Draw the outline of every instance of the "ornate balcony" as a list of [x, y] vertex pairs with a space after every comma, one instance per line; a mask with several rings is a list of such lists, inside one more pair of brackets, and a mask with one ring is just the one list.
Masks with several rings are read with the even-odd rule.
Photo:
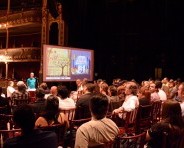
[[19, 12], [10, 14], [7, 16], [0, 17], [0, 32], [2, 32], [7, 28], [17, 27], [21, 26], [22, 27], [28, 25], [32, 25], [30, 24], [34, 25], [36, 24], [41, 26], [42, 16], [42, 10], [40, 9], [31, 9], [31, 10]]
[[1, 49], [0, 52], [0, 62], [40, 62], [41, 56], [40, 52], [41, 52], [40, 48], [32, 47], [20, 47], [22, 48], [17, 48]]

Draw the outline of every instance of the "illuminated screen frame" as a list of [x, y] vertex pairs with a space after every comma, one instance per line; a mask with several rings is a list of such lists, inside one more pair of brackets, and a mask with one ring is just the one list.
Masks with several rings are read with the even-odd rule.
[[94, 73], [94, 51], [89, 49], [85, 49], [69, 47], [65, 47], [52, 45], [43, 45], [43, 81], [46, 82], [52, 82], [71, 81], [76, 81], [77, 79], [81, 79], [86, 78], [90, 81], [93, 81]]

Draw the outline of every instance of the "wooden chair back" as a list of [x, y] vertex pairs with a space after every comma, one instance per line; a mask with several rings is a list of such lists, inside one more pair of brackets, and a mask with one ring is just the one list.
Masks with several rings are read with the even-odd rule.
[[10, 129], [14, 127], [13, 119], [13, 115], [1, 114], [0, 115], [0, 130], [7, 130], [8, 126], [7, 128], [7, 123], [9, 122]]
[[135, 131], [136, 126], [136, 122], [138, 110], [138, 107], [136, 108], [132, 111], [128, 112], [126, 112], [125, 125], [124, 124], [125, 131], [126, 133], [130, 133], [134, 131]]
[[20, 135], [21, 135], [22, 130], [20, 129], [13, 129], [9, 130], [0, 130], [1, 142], [2, 146], [3, 144], [7, 139], [19, 136]]
[[162, 105], [162, 101], [156, 101], [152, 103], [152, 110], [151, 114], [152, 120], [151, 118], [152, 124], [159, 122], [157, 121], [160, 121], [161, 117], [161, 111]]
[[152, 109], [152, 105], [140, 105], [139, 108], [137, 118], [136, 125], [136, 129], [137, 133], [139, 133], [145, 131], [151, 127], [151, 118], [152, 120], [151, 115]]
[[67, 108], [59, 110], [64, 113], [68, 119], [68, 121], [73, 120], [75, 115], [75, 109], [77, 108]]
[[117, 140], [116, 144], [117, 143], [115, 147], [113, 148], [144, 148], [144, 146], [146, 142], [146, 132], [143, 132], [143, 133], [135, 135], [129, 136], [118, 136]]

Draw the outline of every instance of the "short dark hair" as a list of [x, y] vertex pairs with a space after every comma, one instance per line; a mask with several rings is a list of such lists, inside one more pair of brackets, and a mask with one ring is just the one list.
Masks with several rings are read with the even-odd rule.
[[45, 92], [43, 88], [37, 88], [36, 91], [36, 97], [39, 98], [44, 98], [45, 94]]
[[13, 114], [13, 119], [16, 125], [22, 129], [24, 134], [26, 133], [30, 133], [34, 128], [35, 124], [35, 116], [33, 111], [31, 107], [31, 106], [28, 105], [28, 104], [25, 104], [21, 105], [17, 106], [17, 107]]
[[49, 95], [46, 101], [46, 106], [45, 110], [43, 114], [43, 117], [46, 118], [47, 121], [52, 120], [56, 121], [58, 117], [59, 111], [59, 100], [57, 96], [50, 95], [50, 97]]
[[59, 86], [58, 87], [58, 93], [61, 97], [63, 99], [67, 98], [68, 96], [69, 98], [69, 91], [66, 86], [62, 85], [61, 85]]
[[107, 96], [106, 96], [102, 94], [95, 94], [90, 100], [90, 109], [92, 113], [97, 120], [99, 120], [105, 117], [107, 113], [109, 105], [109, 102]]
[[95, 89], [95, 84], [91, 83], [87, 83], [83, 86], [85, 86], [89, 92], [93, 93]]

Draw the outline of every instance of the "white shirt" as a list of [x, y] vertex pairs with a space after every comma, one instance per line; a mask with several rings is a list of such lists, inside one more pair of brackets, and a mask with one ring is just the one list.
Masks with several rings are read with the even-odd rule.
[[77, 130], [75, 144], [75, 148], [86, 148], [89, 146], [95, 146], [104, 143], [104, 142], [113, 141], [118, 134], [119, 132], [119, 130], [117, 126], [112, 120], [108, 118], [104, 118], [100, 120], [97, 120], [92, 118], [92, 120], [81, 125]]
[[129, 95], [125, 97], [125, 100], [122, 105], [123, 110], [129, 112], [135, 109], [135, 108], [139, 106], [139, 101], [137, 96], [133, 95]]
[[67, 99], [59, 99], [59, 108], [61, 109], [74, 108], [75, 108], [75, 104], [74, 100], [70, 98], [65, 98]]
[[181, 102], [180, 104], [181, 108], [182, 116], [184, 119], [184, 102]]
[[159, 94], [160, 100], [165, 101], [167, 100], [167, 95], [166, 94], [163, 90], [159, 89], [158, 96]]
[[16, 90], [11, 86], [8, 86], [7, 89], [7, 97], [11, 97], [12, 93]]

